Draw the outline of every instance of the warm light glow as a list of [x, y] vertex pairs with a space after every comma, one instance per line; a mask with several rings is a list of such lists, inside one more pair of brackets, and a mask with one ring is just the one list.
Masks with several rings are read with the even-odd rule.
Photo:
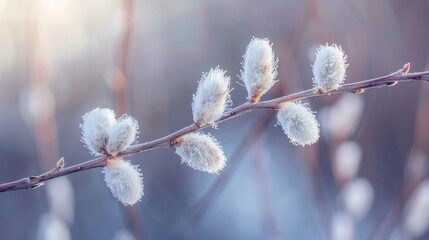
[[71, 2], [67, 0], [40, 0], [40, 6], [42, 11], [47, 11], [54, 12], [63, 10], [66, 5], [66, 3], [68, 4]]
[[114, 23], [112, 19], [115, 14], [116, 9], [121, 9], [120, 1], [108, 1], [96, 0], [92, 1], [74, 0], [38, 0], [33, 8], [29, 10], [35, 11], [27, 16], [34, 17], [31, 21], [35, 30], [32, 34], [37, 34], [37, 38], [33, 37], [30, 38], [39, 40], [35, 43], [37, 48], [49, 69], [56, 69], [69, 60], [78, 57], [89, 54], [93, 51], [98, 51], [101, 46], [99, 42], [113, 40], [115, 30], [111, 27]]
[[0, 0], [0, 11], [5, 9], [6, 7], [7, 2], [6, 1], [8, 0]]

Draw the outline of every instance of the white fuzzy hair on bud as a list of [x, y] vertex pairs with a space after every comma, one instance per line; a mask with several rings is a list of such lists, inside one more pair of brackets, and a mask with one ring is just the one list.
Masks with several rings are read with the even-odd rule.
[[275, 57], [274, 52], [270, 43], [268, 39], [253, 38], [248, 45], [245, 53], [243, 57], [243, 69], [241, 72], [241, 78], [245, 85], [246, 89], [248, 93], [248, 98], [253, 102], [258, 102], [261, 96], [267, 92], [274, 84], [276, 82], [275, 78], [277, 77], [277, 60]]
[[315, 116], [312, 111], [302, 104], [298, 102], [287, 102], [278, 110], [277, 119], [283, 130], [290, 140], [294, 145], [300, 145], [304, 146], [314, 144], [319, 138], [319, 125]]
[[143, 179], [142, 175], [138, 166], [133, 165], [128, 162], [121, 159], [110, 164], [103, 168], [102, 172], [103, 172], [105, 181], [108, 187], [112, 193], [119, 201], [125, 205], [132, 205], [139, 201], [143, 195]]
[[109, 136], [109, 140], [107, 144], [106, 150], [110, 155], [115, 156], [120, 152], [127, 148], [135, 141], [137, 133], [139, 128], [137, 120], [129, 116], [125, 115], [118, 119], [117, 123], [113, 125]]
[[181, 140], [176, 146], [176, 153], [182, 158], [182, 163], [186, 163], [190, 167], [200, 171], [211, 173], [217, 173], [223, 169], [226, 163], [226, 157], [221, 147], [215, 139], [211, 136], [199, 133], [191, 133], [184, 136]]
[[82, 140], [90, 151], [95, 155], [102, 155], [106, 153], [106, 145], [108, 141], [111, 128], [116, 123], [115, 114], [113, 111], [107, 108], [96, 108], [91, 111], [87, 113], [83, 117], [83, 122], [80, 126], [82, 133]]
[[224, 75], [227, 72], [217, 67], [215, 69], [211, 69], [208, 73], [203, 74], [202, 79], [200, 80], [198, 88], [196, 93], [193, 97], [192, 109], [193, 113], [193, 118], [194, 122], [200, 126], [204, 126], [210, 124], [214, 124], [222, 115], [227, 108], [230, 102], [230, 78]]
[[313, 72], [313, 82], [315, 87], [318, 87], [324, 91], [327, 92], [338, 89], [341, 84], [345, 79], [346, 75], [346, 69], [348, 65], [346, 62], [347, 58], [341, 47], [335, 44], [330, 46], [327, 44], [318, 48], [316, 54], [316, 58], [312, 68]]

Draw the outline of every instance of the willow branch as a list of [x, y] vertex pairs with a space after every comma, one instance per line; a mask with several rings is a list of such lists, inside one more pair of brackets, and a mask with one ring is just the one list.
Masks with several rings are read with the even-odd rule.
[[[249, 101], [242, 104], [228, 111], [220, 118], [219, 123], [228, 120], [245, 113], [253, 111], [266, 109], [271, 110], [276, 110], [280, 108], [282, 104], [292, 101], [327, 95], [342, 93], [356, 93], [360, 94], [369, 89], [395, 86], [399, 83], [411, 81], [429, 81], [429, 71], [422, 72], [408, 73], [411, 64], [405, 64], [404, 67], [393, 73], [385, 76], [343, 85], [335, 91], [325, 92], [318, 88], [314, 88], [296, 93], [269, 100], [254, 103]], [[48, 180], [73, 173], [106, 166], [109, 160], [115, 158], [111, 156], [103, 156], [83, 163], [65, 168], [60, 168], [56, 167], [50, 171], [37, 176], [30, 176], [16, 181], [0, 184], [0, 192], [10, 191], [24, 189], [30, 189], [38, 187]], [[194, 123], [164, 137], [148, 142], [130, 146], [126, 151], [119, 153], [117, 157], [125, 157], [153, 149], [160, 148], [169, 148], [174, 146], [178, 138], [190, 133], [209, 127], [209, 125], [201, 126]]]

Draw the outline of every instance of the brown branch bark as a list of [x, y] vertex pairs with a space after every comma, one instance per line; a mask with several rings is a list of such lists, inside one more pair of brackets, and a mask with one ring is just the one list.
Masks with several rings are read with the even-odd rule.
[[[429, 81], [429, 71], [412, 73], [408, 73], [410, 65], [406, 64], [403, 68], [389, 75], [353, 83], [343, 85], [336, 90], [329, 92], [325, 92], [318, 88], [314, 88], [274, 99], [255, 103], [246, 102], [228, 111], [220, 118], [219, 122], [226, 121], [242, 114], [256, 110], [261, 110], [265, 109], [274, 110], [280, 108], [283, 103], [315, 97], [341, 93], [363, 93], [368, 89], [394, 86], [401, 82], [414, 81]], [[86, 162], [59, 170], [55, 168], [50, 171], [37, 176], [27, 177], [16, 181], [0, 184], [0, 192], [34, 188], [41, 186], [43, 182], [48, 180], [73, 173], [106, 166], [111, 156], [104, 156], [90, 160]], [[117, 157], [124, 157], [157, 148], [168, 148], [173, 147], [176, 139], [189, 133], [198, 131], [209, 126], [199, 126], [194, 123], [164, 137], [148, 142], [131, 146], [124, 152], [119, 153]]]

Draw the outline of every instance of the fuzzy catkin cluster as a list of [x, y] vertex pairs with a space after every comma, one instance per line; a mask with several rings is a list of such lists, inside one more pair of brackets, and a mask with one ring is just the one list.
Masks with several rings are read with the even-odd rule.
[[243, 57], [243, 68], [241, 71], [241, 78], [245, 85], [246, 89], [248, 93], [248, 99], [254, 102], [258, 102], [262, 95], [263, 95], [275, 84], [277, 75], [277, 60], [275, 57], [274, 52], [270, 43], [268, 39], [253, 38], [247, 47], [246, 51]]
[[[143, 195], [143, 179], [139, 168], [122, 159], [119, 154], [125, 151], [135, 140], [139, 128], [136, 119], [126, 115], [116, 120], [113, 110], [96, 108], [83, 116], [82, 131], [82, 140], [94, 155], [102, 155], [114, 157], [103, 170], [105, 181], [115, 197], [125, 205], [131, 205], [139, 201]], [[222, 118], [231, 103], [230, 98], [230, 78], [224, 74], [227, 72], [217, 67], [203, 74], [192, 102], [192, 111], [194, 126], [200, 128], [210, 125], [215, 126]], [[276, 83], [277, 71], [277, 61], [271, 44], [268, 39], [253, 38], [247, 47], [243, 59], [243, 68], [241, 72], [241, 78], [246, 88], [248, 95], [249, 104], [255, 104]], [[209, 135], [192, 132], [174, 139], [170, 139], [170, 143], [176, 148], [176, 152], [181, 158], [183, 163], [194, 169], [210, 173], [218, 173], [226, 166], [226, 156], [216, 139]], [[319, 124], [312, 111], [299, 102], [287, 102], [278, 107], [277, 119], [283, 130], [293, 144], [305, 146], [315, 143], [319, 138]], [[323, 91], [327, 92], [337, 89], [344, 80], [346, 67], [346, 57], [340, 47], [336, 45], [330, 46], [326, 45], [319, 48], [316, 54], [316, 60], [313, 66], [314, 85]]]
[[[292, 102], [282, 104], [279, 109], [277, 116], [278, 122], [282, 127], [285, 133], [293, 144], [298, 145], [310, 145], [316, 142], [319, 138], [319, 124], [314, 114], [306, 107], [300, 103]], [[338, 89], [345, 79], [346, 74], [347, 62], [346, 64], [347, 57], [340, 46], [334, 44], [330, 46], [328, 45], [320, 46], [316, 53], [316, 58], [313, 67], [313, 85], [324, 92], [329, 92]]]
[[345, 79], [346, 75], [346, 69], [348, 65], [346, 62], [347, 58], [340, 46], [334, 44], [330, 46], [326, 44], [326, 45], [319, 47], [316, 53], [316, 58], [312, 68], [313, 72], [313, 80], [314, 86], [319, 88], [326, 92], [338, 89], [341, 84]]
[[107, 155], [116, 156], [119, 152], [123, 151], [131, 145], [135, 141], [139, 126], [137, 121], [130, 116], [124, 115], [116, 121], [115, 114], [112, 110], [105, 108], [101, 109], [97, 108], [87, 113], [83, 117], [83, 122], [80, 126], [82, 130], [82, 140], [90, 151], [95, 155]]
[[[243, 59], [241, 74], [241, 78], [246, 88], [250, 102], [255, 103], [276, 83], [277, 71], [277, 61], [269, 39], [253, 38], [247, 46]], [[230, 79], [225, 76], [225, 72], [218, 67], [203, 75], [192, 103], [193, 122], [198, 126], [215, 125], [227, 108], [229, 103]], [[202, 134], [192, 133], [175, 140], [176, 152], [187, 165], [197, 170], [213, 173], [217, 173], [224, 167], [226, 159], [220, 146], [212, 137]], [[277, 118], [285, 133], [293, 144], [305, 146], [315, 143], [319, 138], [319, 124], [313, 112], [301, 103], [297, 102], [288, 102], [279, 106]], [[314, 84], [323, 91], [327, 92], [337, 89], [344, 80], [347, 66], [346, 57], [341, 48], [336, 45], [329, 46], [325, 45], [318, 49], [315, 62], [313, 66]]]
[[[208, 73], [204, 73], [193, 98], [192, 106], [193, 120], [196, 125], [200, 127], [208, 125], [216, 126], [216, 122], [221, 118], [230, 103], [230, 78], [224, 75], [227, 72], [217, 67], [215, 69], [211, 69]], [[177, 154], [181, 157], [182, 162], [194, 169], [210, 173], [217, 173], [224, 168], [226, 162], [226, 158], [220, 145], [214, 138], [208, 135], [197, 133], [190, 133], [180, 138], [175, 145]]]
[[185, 136], [182, 140], [176, 147], [176, 152], [181, 158], [183, 163], [185, 163], [192, 168], [197, 170], [206, 172], [211, 173], [217, 173], [222, 170], [225, 166], [226, 162], [226, 157], [221, 147], [215, 139], [211, 136], [199, 133], [192, 133]]
[[143, 178], [139, 168], [135, 165], [133, 165], [127, 161], [121, 159], [110, 164], [103, 168], [104, 179], [108, 187], [111, 191], [114, 197], [116, 197], [119, 201], [125, 205], [132, 205], [138, 202], [142, 198], [143, 194]]
[[111, 131], [109, 137], [109, 141], [107, 142], [106, 151], [111, 155], [116, 156], [119, 152], [123, 151], [131, 145], [135, 141], [138, 130], [138, 122], [133, 118], [129, 116], [125, 115], [118, 119], [117, 123], [112, 126]]
[[[83, 117], [83, 122], [80, 126], [82, 130], [82, 140], [94, 155], [101, 155], [116, 156], [121, 152], [125, 150], [135, 141], [139, 126], [137, 121], [130, 116], [125, 115], [118, 119], [115, 118], [115, 114], [112, 110], [105, 108], [97, 108], [87, 113]], [[116, 198], [125, 205], [132, 205], [139, 201], [143, 195], [143, 180], [142, 175], [138, 167], [131, 164], [121, 158], [117, 158], [109, 162], [107, 166], [103, 168], [103, 172], [106, 184]]]
[[193, 114], [193, 119], [195, 123], [199, 126], [203, 126], [215, 123], [222, 115], [227, 108], [230, 101], [230, 95], [229, 97], [230, 87], [230, 78], [224, 75], [227, 72], [217, 67], [215, 69], [211, 69], [208, 73], [203, 74], [202, 78], [200, 82], [196, 93], [193, 98], [192, 108]]
[[282, 127], [284, 132], [288, 137], [293, 144], [298, 145], [310, 145], [316, 142], [319, 138], [319, 125], [313, 113], [307, 107], [300, 103], [294, 102], [290, 102], [285, 104], [278, 110], [277, 117], [278, 122]]
[[105, 108], [97, 108], [87, 113], [83, 117], [83, 122], [80, 126], [82, 131], [82, 140], [90, 151], [95, 155], [102, 155], [107, 153], [106, 149], [106, 145], [109, 139], [110, 131], [116, 122], [115, 114], [112, 110]]
[[[241, 72], [241, 78], [244, 83], [248, 93], [248, 99], [252, 102], [256, 102], [274, 85], [277, 74], [277, 62], [271, 45], [268, 39], [253, 38], [249, 44], [243, 57], [243, 68]], [[203, 75], [193, 99], [192, 106], [193, 120], [196, 125], [200, 127], [208, 125], [216, 126], [216, 122], [220, 119], [230, 104], [230, 78], [225, 75], [225, 71], [217, 67]], [[182, 162], [195, 169], [211, 173], [217, 173], [225, 167], [226, 158], [219, 144], [213, 137], [202, 134], [188, 134], [182, 138], [176, 146], [176, 153], [181, 157]]]

